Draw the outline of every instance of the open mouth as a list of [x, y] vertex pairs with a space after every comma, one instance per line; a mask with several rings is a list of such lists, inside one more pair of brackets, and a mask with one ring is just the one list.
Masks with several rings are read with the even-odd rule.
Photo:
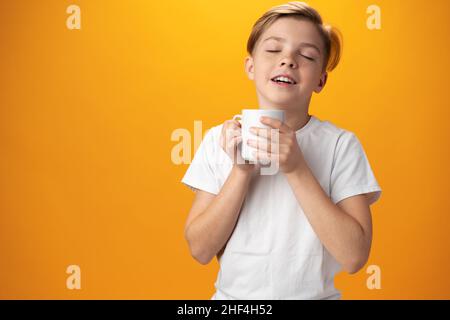
[[285, 76], [277, 76], [273, 78], [272, 77], [271, 81], [279, 85], [286, 86], [293, 85], [297, 84], [296, 81], [289, 77]]

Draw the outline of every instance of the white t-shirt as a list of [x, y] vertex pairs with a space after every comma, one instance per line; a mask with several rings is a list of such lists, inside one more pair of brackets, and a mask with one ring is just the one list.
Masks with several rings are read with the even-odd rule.
[[[328, 252], [314, 232], [284, 175], [280, 170], [276, 175], [265, 175], [255, 174], [250, 185], [235, 228], [219, 260], [220, 270], [215, 285], [216, 291], [212, 299], [340, 299], [340, 292], [334, 288], [334, 276], [340, 269], [340, 265]], [[334, 203], [358, 194], [370, 194], [370, 204], [374, 203], [381, 195], [381, 190], [375, 178], [365, 153], [357, 137], [351, 132], [337, 127], [331, 123], [311, 116], [309, 122], [296, 132], [297, 140], [307, 163], [323, 189]], [[222, 124], [210, 129], [206, 134], [182, 180], [189, 187], [206, 191], [213, 194], [218, 194], [232, 168], [232, 161], [219, 145]]]

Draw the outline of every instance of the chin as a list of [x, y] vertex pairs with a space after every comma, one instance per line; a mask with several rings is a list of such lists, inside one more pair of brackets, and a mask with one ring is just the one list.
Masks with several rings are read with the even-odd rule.
[[[298, 92], [297, 93], [291, 92], [274, 92], [270, 90], [258, 90], [258, 96], [261, 98], [257, 99], [261, 102], [260, 104], [271, 108], [276, 109], [284, 110], [289, 109], [289, 106], [297, 105], [302, 100]], [[264, 94], [261, 93], [264, 92]]]
[[289, 107], [287, 106], [298, 104], [298, 103], [300, 100], [300, 98], [298, 97], [283, 97], [278, 96], [274, 97], [271, 97], [271, 99], [268, 99], [269, 103], [273, 106], [280, 109], [286, 109]]

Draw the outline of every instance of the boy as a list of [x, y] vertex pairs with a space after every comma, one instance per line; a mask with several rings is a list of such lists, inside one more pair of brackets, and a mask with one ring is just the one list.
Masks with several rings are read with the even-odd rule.
[[339, 63], [341, 44], [336, 29], [324, 25], [318, 12], [303, 2], [291, 2], [272, 8], [255, 23], [247, 44], [248, 56], [245, 61], [245, 70], [249, 78], [254, 81], [260, 108], [285, 110], [285, 122], [262, 117], [261, 122], [280, 133], [276, 142], [270, 140], [270, 130], [254, 128], [253, 133], [268, 142], [260, 145], [253, 139], [248, 142], [259, 160], [278, 161], [279, 171], [274, 175], [257, 175], [258, 165], [238, 161], [240, 154], [237, 145], [242, 141], [239, 121], [230, 120], [208, 131], [182, 181], [197, 192], [186, 222], [185, 234], [192, 256], [202, 264], [208, 264], [216, 255], [220, 264], [220, 270], [215, 285], [216, 291], [212, 299], [340, 299], [340, 292], [334, 288], [334, 275], [341, 269], [354, 274], [367, 263], [371, 245], [372, 229], [370, 206], [380, 197], [381, 191], [360, 142], [354, 134], [308, 114], [310, 100], [313, 92], [319, 93], [325, 86], [328, 71], [332, 71]]

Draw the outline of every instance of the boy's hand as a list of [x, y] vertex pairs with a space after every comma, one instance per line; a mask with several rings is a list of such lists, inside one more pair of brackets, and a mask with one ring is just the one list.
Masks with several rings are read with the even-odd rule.
[[[298, 144], [295, 131], [284, 123], [277, 119], [262, 116], [260, 122], [272, 128], [270, 129], [253, 127], [249, 130], [259, 137], [267, 140], [262, 143], [255, 139], [249, 139], [248, 144], [258, 150], [253, 152], [258, 159], [264, 161], [278, 161], [280, 169], [284, 174], [289, 173], [300, 167], [306, 165], [302, 152]], [[278, 138], [276, 131], [273, 129], [278, 129], [279, 131]]]
[[250, 172], [254, 170], [255, 166], [254, 164], [246, 164], [245, 160], [242, 157], [240, 149], [238, 146], [242, 141], [241, 128], [241, 123], [237, 120], [226, 120], [223, 125], [220, 140], [220, 144], [223, 150], [225, 151], [232, 161], [234, 166], [239, 169]]

